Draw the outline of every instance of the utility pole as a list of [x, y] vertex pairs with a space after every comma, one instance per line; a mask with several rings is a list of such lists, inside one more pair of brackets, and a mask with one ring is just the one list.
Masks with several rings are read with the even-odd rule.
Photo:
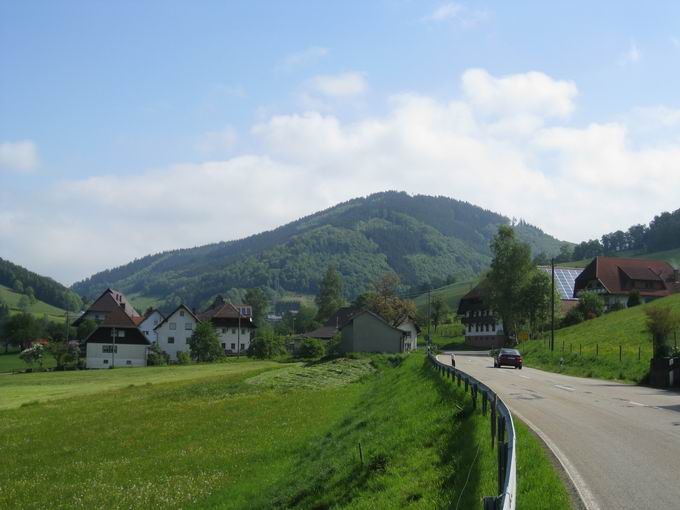
[[240, 358], [240, 345], [241, 345], [240, 341], [241, 321], [241, 310], [239, 306], [238, 309], [238, 319], [237, 340], [237, 359]]
[[555, 315], [554, 311], [555, 303], [555, 268], [554, 257], [551, 260], [551, 279], [552, 283], [551, 288], [551, 343], [551, 351], [554, 351], [554, 341], [555, 319]]

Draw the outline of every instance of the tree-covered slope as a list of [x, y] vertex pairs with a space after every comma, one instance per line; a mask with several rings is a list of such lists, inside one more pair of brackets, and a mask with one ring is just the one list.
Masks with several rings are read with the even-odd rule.
[[[477, 276], [490, 262], [489, 242], [499, 225], [509, 223], [508, 218], [466, 203], [448, 198], [385, 192], [349, 201], [267, 232], [238, 240], [150, 255], [115, 269], [104, 271], [74, 285], [72, 289], [91, 299], [109, 285], [125, 292], [200, 305], [216, 294], [235, 288], [266, 287], [274, 291], [315, 293], [328, 263], [334, 262], [344, 277], [346, 297], [352, 297], [365, 289], [371, 280], [388, 271], [397, 272], [406, 286], [439, 285], [452, 279], [461, 280]], [[558, 253], [561, 242], [532, 226], [521, 223], [516, 226], [519, 237], [530, 244], [534, 252]]]
[[39, 275], [7, 260], [0, 258], [0, 284], [10, 288], [20, 294], [24, 294], [58, 308], [69, 309], [75, 311], [81, 309], [82, 303], [78, 295], [63, 285], [48, 277]]

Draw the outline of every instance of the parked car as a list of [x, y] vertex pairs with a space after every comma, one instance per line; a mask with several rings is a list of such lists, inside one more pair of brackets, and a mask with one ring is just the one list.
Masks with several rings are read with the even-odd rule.
[[504, 365], [507, 366], [513, 366], [516, 368], [522, 369], [523, 359], [519, 351], [515, 349], [509, 349], [505, 348], [499, 350], [494, 359], [494, 367], [499, 368]]

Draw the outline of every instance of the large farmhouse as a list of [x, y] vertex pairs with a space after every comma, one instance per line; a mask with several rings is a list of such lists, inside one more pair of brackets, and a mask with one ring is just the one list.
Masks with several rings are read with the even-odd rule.
[[171, 313], [157, 325], [154, 329], [160, 349], [168, 355], [171, 361], [176, 361], [178, 352], [184, 352], [189, 353], [190, 349], [189, 345], [189, 341], [199, 320], [193, 312], [186, 306], [181, 304]]
[[489, 348], [502, 347], [505, 342], [505, 336], [502, 321], [496, 315], [487, 303], [487, 285], [483, 282], [470, 290], [460, 301], [457, 313], [460, 317], [462, 323], [465, 327], [465, 343], [469, 345], [484, 348]]
[[124, 312], [123, 306], [110, 311], [95, 330], [85, 339], [86, 349], [86, 368], [104, 368], [146, 366], [147, 347], [151, 344], [138, 328], [136, 322]]
[[630, 295], [634, 290], [638, 291], [643, 302], [654, 300], [680, 291], [680, 278], [678, 270], [673, 268], [668, 262], [660, 260], [630, 259], [598, 256], [591, 262], [575, 280], [574, 291], [574, 297], [578, 297], [584, 291], [593, 291], [603, 296], [607, 310], [616, 305], [626, 306]]
[[248, 349], [256, 327], [252, 319], [252, 307], [248, 305], [227, 303], [218, 297], [212, 307], [198, 316], [201, 321], [210, 321], [213, 325], [218, 335], [220, 343], [226, 354], [238, 354], [245, 353]]

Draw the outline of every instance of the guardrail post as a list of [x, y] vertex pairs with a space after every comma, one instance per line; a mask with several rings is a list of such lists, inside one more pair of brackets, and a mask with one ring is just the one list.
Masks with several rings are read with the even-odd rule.
[[487, 412], [487, 404], [488, 396], [486, 391], [483, 391], [482, 394], [482, 412], [483, 416], [486, 416]]
[[467, 377], [465, 377], [464, 382], [464, 390], [466, 394], [468, 392], [469, 380]]
[[508, 450], [508, 443], [499, 441], [498, 456], [498, 490], [499, 494], [503, 494], [503, 489], [506, 473], [507, 460]]
[[477, 385], [472, 383], [471, 392], [473, 406], [473, 410], [476, 410], [477, 406]]
[[493, 450], [495, 444], [496, 430], [497, 401], [497, 397], [494, 393], [493, 400], [491, 404], [491, 415], [490, 419], [491, 427], [491, 446]]
[[460, 373], [458, 373], [456, 374], [457, 382], [457, 386], [460, 387], [461, 383], [461, 378], [462, 378]]

